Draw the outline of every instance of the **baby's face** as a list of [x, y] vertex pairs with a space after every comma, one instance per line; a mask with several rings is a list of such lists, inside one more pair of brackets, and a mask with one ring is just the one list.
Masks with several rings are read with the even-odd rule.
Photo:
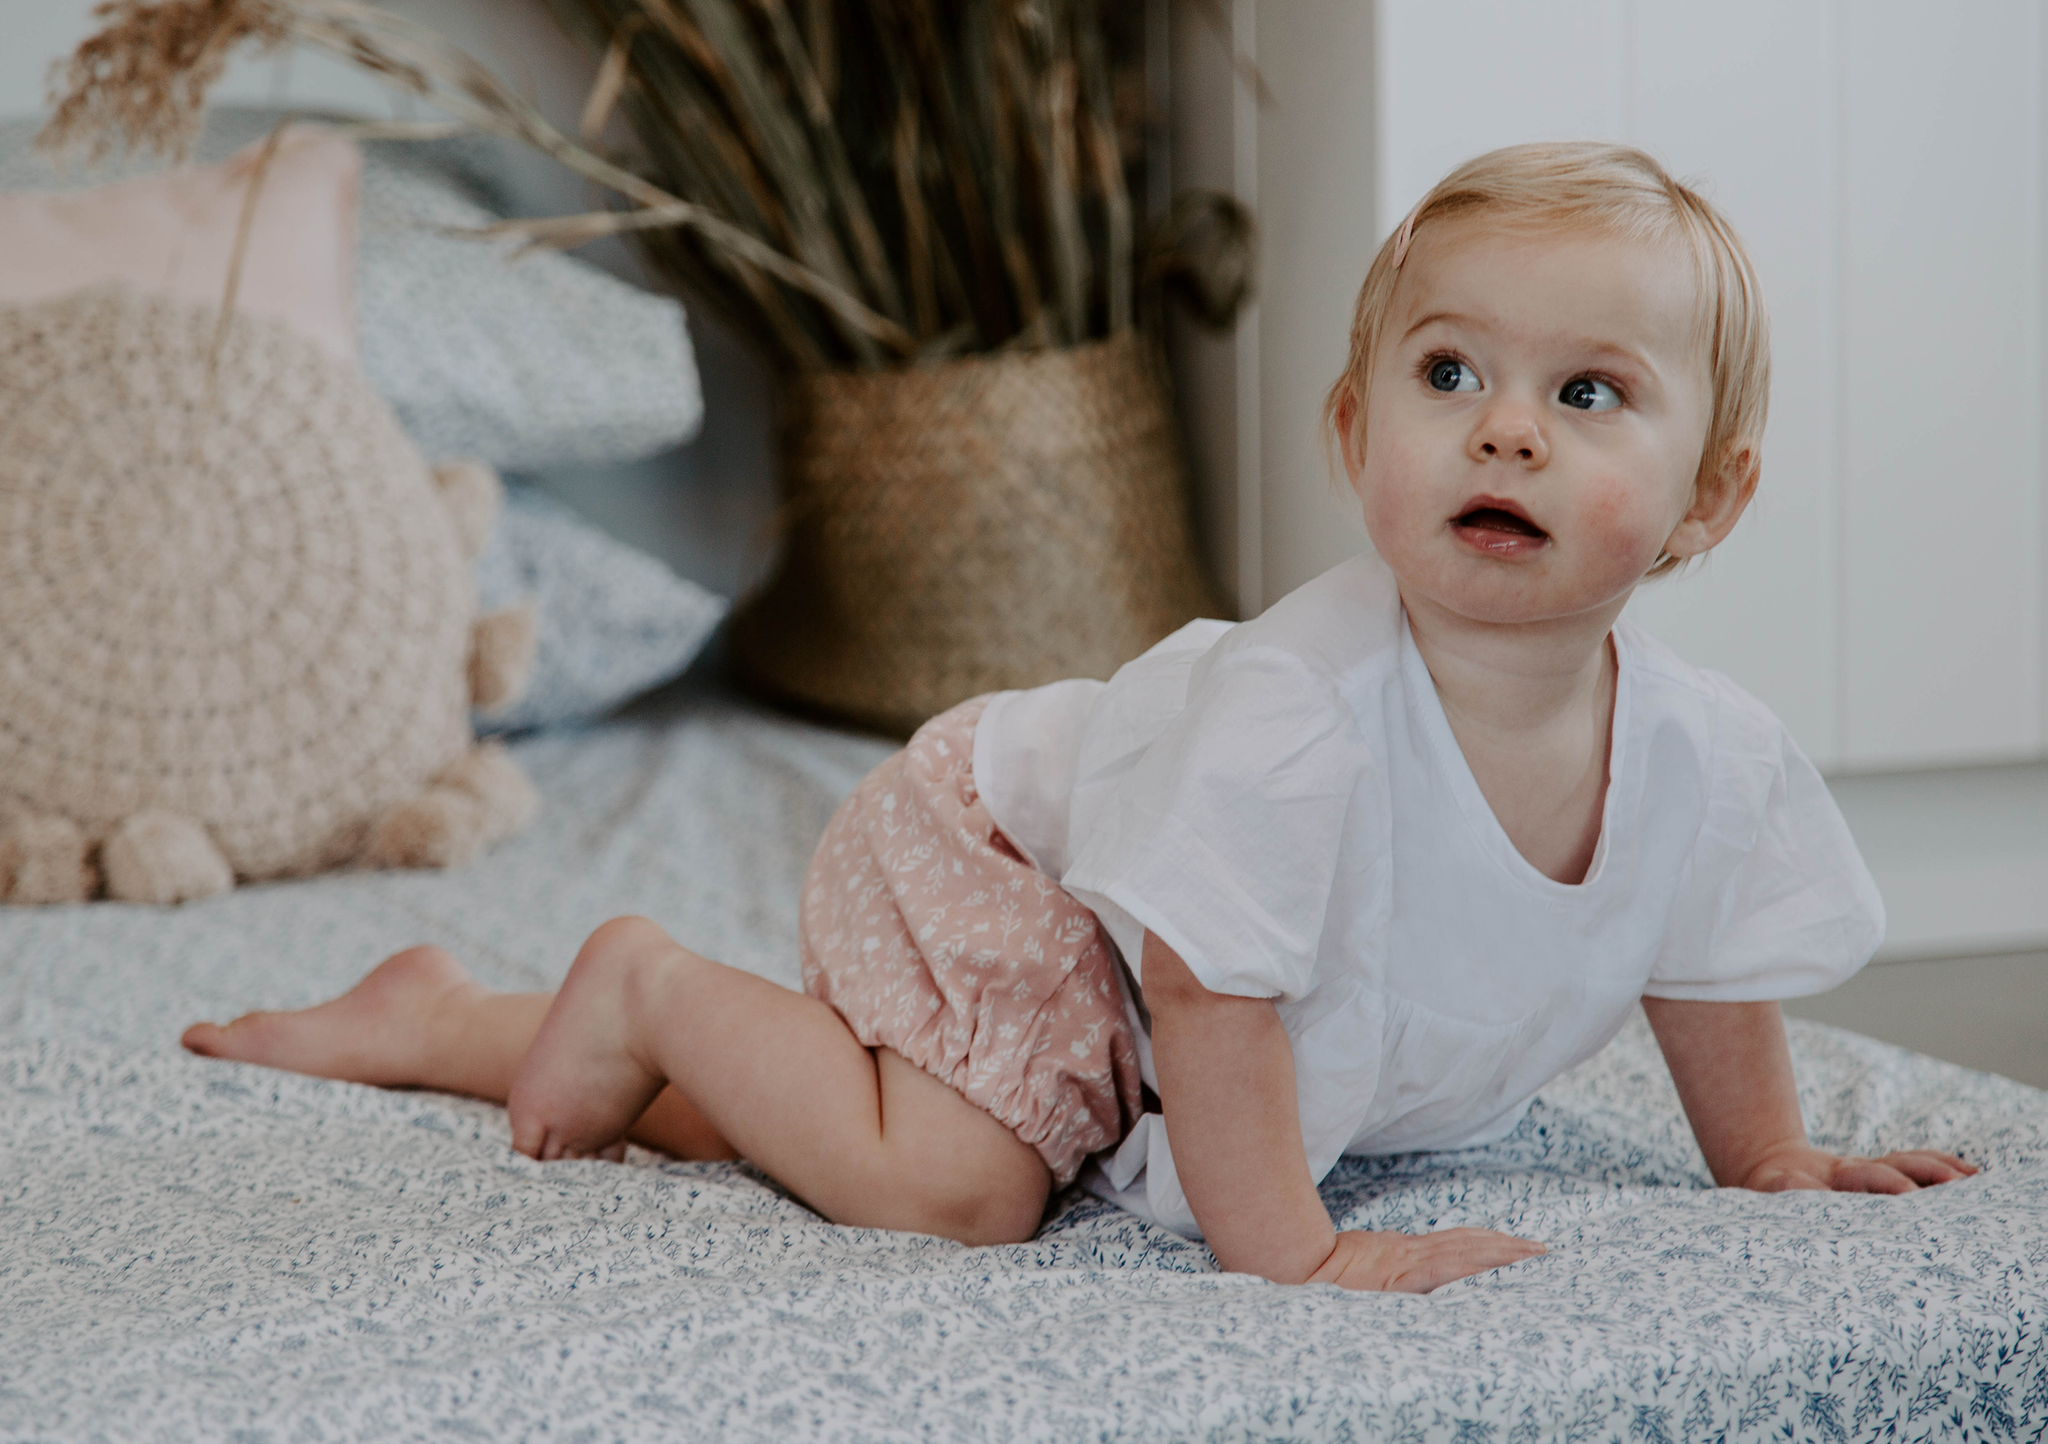
[[1453, 222], [1423, 230], [1405, 260], [1369, 386], [1363, 456], [1346, 443], [1346, 467], [1376, 547], [1398, 578], [1411, 608], [1426, 601], [1473, 622], [1543, 622], [1621, 606], [1688, 513], [1709, 420], [1712, 391], [1696, 322], [1697, 285], [1688, 259], [1674, 246], [1585, 233], [1504, 234], [1479, 224]]

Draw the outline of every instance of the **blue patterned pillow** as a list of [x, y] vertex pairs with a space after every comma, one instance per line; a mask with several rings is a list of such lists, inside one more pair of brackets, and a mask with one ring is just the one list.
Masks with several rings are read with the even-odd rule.
[[532, 678], [525, 693], [509, 706], [475, 718], [479, 731], [519, 730], [596, 716], [683, 672], [726, 612], [725, 600], [674, 574], [661, 562], [602, 533], [529, 486], [508, 483], [505, 507], [476, 569], [481, 603], [487, 612], [529, 599], [536, 605], [538, 642]]
[[628, 462], [665, 450], [695, 435], [703, 405], [683, 307], [564, 254], [540, 250], [517, 258], [513, 241], [482, 243], [451, 232], [487, 226], [513, 207], [488, 184], [499, 143], [480, 137], [440, 142], [385, 142], [365, 144], [355, 299], [362, 369], [424, 452], [433, 458], [475, 457], [512, 471]]

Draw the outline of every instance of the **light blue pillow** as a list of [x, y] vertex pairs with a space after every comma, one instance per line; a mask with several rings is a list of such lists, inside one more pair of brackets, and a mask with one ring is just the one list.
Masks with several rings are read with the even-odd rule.
[[486, 612], [531, 599], [537, 613], [537, 649], [532, 678], [524, 695], [506, 707], [474, 717], [480, 732], [519, 730], [596, 716], [683, 672], [725, 614], [726, 600], [674, 574], [665, 564], [604, 534], [532, 488], [508, 482], [505, 507], [476, 569], [481, 605]]
[[484, 181], [496, 142], [478, 138], [443, 142], [381, 142], [364, 145], [356, 297], [361, 366], [408, 433], [433, 460], [472, 456], [513, 471], [628, 462], [671, 448], [695, 435], [703, 419], [700, 387], [684, 313], [678, 302], [627, 283], [570, 256], [544, 250], [515, 257], [512, 241], [482, 243], [450, 232], [486, 226], [502, 216]]

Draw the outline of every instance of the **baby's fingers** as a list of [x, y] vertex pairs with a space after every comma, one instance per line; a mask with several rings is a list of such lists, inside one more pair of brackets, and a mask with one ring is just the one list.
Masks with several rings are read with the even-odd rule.
[[1882, 1194], [1899, 1194], [1916, 1191], [1919, 1184], [1884, 1160], [1846, 1160], [1835, 1173], [1830, 1186], [1836, 1191]]
[[1407, 1258], [1399, 1262], [1384, 1287], [1392, 1291], [1426, 1293], [1452, 1281], [1521, 1261], [1548, 1251], [1541, 1243], [1489, 1230], [1469, 1228], [1456, 1228], [1413, 1237]]
[[1921, 1186], [1930, 1186], [1979, 1173], [1978, 1168], [1951, 1154], [1930, 1150], [1912, 1150], [1891, 1153], [1872, 1161], [1891, 1167]]
[[1928, 1150], [1894, 1152], [1878, 1159], [1846, 1161], [1836, 1174], [1832, 1185], [1836, 1190], [1891, 1194], [1911, 1192], [1923, 1186], [1933, 1186], [1973, 1174], [1979, 1170], [1952, 1155]]

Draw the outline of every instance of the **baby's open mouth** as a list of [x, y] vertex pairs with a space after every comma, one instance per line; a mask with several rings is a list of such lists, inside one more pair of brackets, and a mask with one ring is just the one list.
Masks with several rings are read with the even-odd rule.
[[1497, 507], [1478, 506], [1454, 518], [1453, 525], [1463, 530], [1491, 532], [1538, 539], [1547, 537], [1547, 533], [1527, 519]]

